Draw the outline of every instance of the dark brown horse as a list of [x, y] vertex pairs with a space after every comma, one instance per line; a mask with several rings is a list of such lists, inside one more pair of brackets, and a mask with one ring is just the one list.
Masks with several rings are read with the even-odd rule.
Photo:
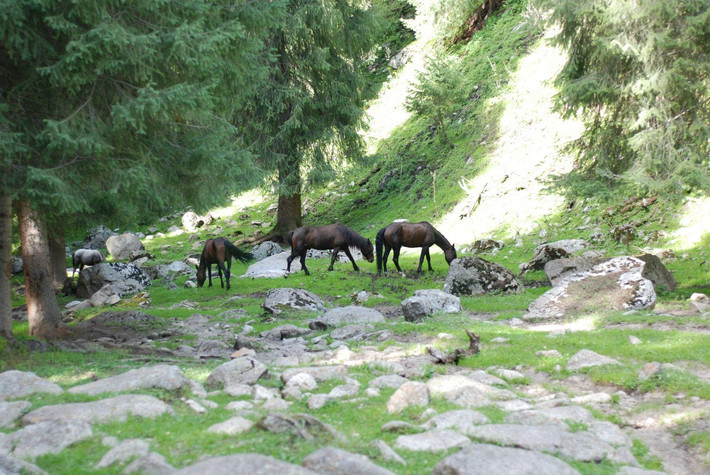
[[217, 264], [218, 272], [220, 278], [221, 286], [224, 287], [224, 283], [222, 280], [222, 273], [224, 272], [226, 279], [226, 290], [230, 289], [231, 258], [233, 257], [240, 261], [245, 262], [254, 257], [250, 254], [239, 249], [228, 240], [222, 237], [206, 240], [200, 259], [199, 266], [197, 266], [197, 286], [202, 287], [206, 279], [209, 278], [209, 286], [212, 286], [211, 264]]
[[333, 224], [324, 226], [313, 226], [301, 227], [289, 233], [288, 239], [292, 247], [291, 255], [287, 259], [287, 271], [290, 272], [291, 263], [296, 256], [300, 256], [300, 263], [306, 275], [310, 275], [305, 263], [306, 254], [308, 249], [314, 249], [321, 250], [332, 249], [331, 261], [329, 271], [333, 271], [333, 265], [340, 250], [344, 251], [352, 263], [354, 270], [359, 271], [349, 248], [354, 247], [360, 250], [365, 258], [372, 263], [374, 259], [373, 246], [370, 240], [341, 224]]
[[398, 262], [401, 247], [422, 247], [417, 272], [421, 272], [424, 257], [426, 256], [429, 270], [433, 270], [431, 266], [429, 248], [435, 244], [444, 251], [446, 260], [449, 265], [457, 257], [455, 247], [428, 222], [411, 223], [405, 222], [394, 222], [379, 231], [376, 236], [377, 260], [377, 266], [378, 272], [387, 271], [387, 261], [390, 250], [393, 250], [393, 261], [398, 271], [402, 272]]

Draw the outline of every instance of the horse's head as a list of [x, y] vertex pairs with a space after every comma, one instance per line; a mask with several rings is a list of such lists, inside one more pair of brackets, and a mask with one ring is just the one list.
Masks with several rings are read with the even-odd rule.
[[367, 241], [366, 246], [362, 249], [361, 250], [363, 254], [363, 257], [370, 263], [374, 261], [374, 248], [372, 243], [369, 238]]
[[457, 254], [453, 244], [452, 244], [450, 248], [450, 249], [444, 251], [446, 261], [450, 266], [451, 262], [457, 258]]
[[206, 269], [203, 265], [203, 267], [196, 266], [197, 270], [197, 287], [202, 287], [206, 279]]

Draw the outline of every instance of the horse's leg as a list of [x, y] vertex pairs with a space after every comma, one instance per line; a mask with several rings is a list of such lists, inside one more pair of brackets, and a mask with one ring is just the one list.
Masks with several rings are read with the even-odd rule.
[[[224, 261], [218, 261], [218, 269], [222, 286], [224, 289], [224, 285], [222, 281], [222, 273], [224, 273], [226, 280], [227, 284], [226, 289], [229, 290], [230, 288], [230, 271], [231, 265], [229, 267], [225, 267]], [[230, 260], [229, 264], [232, 264]]]
[[211, 264], [207, 264], [207, 273], [209, 281], [209, 285], [207, 286], [211, 287], [212, 286], [212, 282], [211, 275], [212, 277], [211, 270]]
[[426, 256], [428, 267], [429, 272], [433, 271], [433, 269], [431, 265], [430, 256], [430, 251], [428, 247], [427, 246], [426, 252]]
[[401, 248], [400, 246], [393, 246], [393, 261], [399, 273], [403, 272], [402, 271], [399, 265], [399, 256]]
[[334, 248], [333, 249], [331, 255], [331, 261], [328, 271], [333, 271], [334, 269], [334, 263], [340, 250], [340, 248], [336, 247]]
[[387, 273], [387, 262], [391, 248], [389, 244], [385, 242], [384, 244], [383, 265], [383, 271]]
[[345, 246], [344, 251], [352, 263], [355, 271], [359, 271], [359, 269], [355, 262], [355, 261], [348, 247], [346, 247]]
[[305, 275], [310, 275], [310, 273], [307, 268], [305, 264], [306, 257], [307, 251], [305, 248], [301, 253], [300, 260], [301, 265], [305, 273]]
[[291, 254], [288, 258], [287, 256], [287, 272], [290, 272], [291, 263], [293, 260], [298, 254], [295, 249], [294, 247]]
[[[429, 258], [429, 247], [427, 246], [422, 246], [422, 250], [420, 254], [420, 257], [417, 272], [421, 272], [424, 258], [427, 257], [428, 260]], [[429, 267], [431, 271], [431, 267], [429, 263]]]

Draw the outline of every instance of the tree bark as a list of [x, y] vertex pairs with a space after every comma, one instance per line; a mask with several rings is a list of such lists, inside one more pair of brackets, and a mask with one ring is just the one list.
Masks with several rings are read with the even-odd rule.
[[14, 341], [12, 321], [11, 277], [12, 279], [11, 260], [12, 234], [12, 201], [10, 196], [4, 192], [0, 192], [0, 335], [10, 341]]
[[55, 229], [48, 234], [48, 240], [50, 261], [50, 265], [52, 272], [53, 285], [55, 290], [63, 288], [67, 275], [66, 269], [67, 265], [66, 256], [66, 239], [63, 231]]
[[280, 167], [279, 172], [279, 179], [280, 189], [278, 201], [277, 218], [274, 228], [271, 234], [279, 235], [284, 241], [287, 241], [287, 236], [290, 231], [302, 226], [302, 219], [301, 185], [299, 159], [288, 158], [285, 164]]
[[61, 324], [61, 317], [54, 290], [52, 271], [50, 267], [49, 250], [46, 227], [36, 211], [32, 209], [29, 202], [25, 200], [19, 201], [18, 220], [24, 265], [24, 272], [25, 290], [30, 334], [39, 338], [47, 339], [56, 336]]

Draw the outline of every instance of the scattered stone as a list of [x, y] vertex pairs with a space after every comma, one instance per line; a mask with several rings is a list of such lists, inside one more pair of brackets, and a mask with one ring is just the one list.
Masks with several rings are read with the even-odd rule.
[[100, 250], [106, 248], [106, 241], [112, 236], [117, 236], [118, 234], [110, 229], [103, 225], [98, 226], [98, 227], [91, 229], [80, 247], [89, 249]]
[[633, 345], [638, 345], [644, 343], [639, 338], [633, 335], [630, 335], [629, 338], [629, 343]]
[[82, 385], [70, 388], [68, 392], [74, 394], [82, 394], [95, 395], [110, 392], [125, 392], [151, 388], [171, 390], [175, 390], [180, 388], [189, 384], [188, 380], [183, 374], [179, 367], [172, 365], [156, 365], [128, 371], [124, 373]]
[[389, 399], [386, 406], [389, 414], [398, 413], [408, 407], [415, 406], [425, 406], [429, 405], [430, 399], [429, 389], [425, 383], [414, 381], [410, 381], [401, 385]]
[[599, 393], [595, 393], [574, 397], [571, 401], [576, 404], [606, 404], [612, 402], [612, 397], [608, 393], [600, 392]]
[[434, 467], [431, 475], [486, 475], [495, 473], [502, 474], [533, 475], [545, 474], [566, 475], [580, 475], [577, 471], [562, 461], [550, 455], [518, 448], [502, 447], [495, 445], [474, 443], [463, 448], [458, 452], [445, 458]]
[[318, 475], [318, 474], [303, 467], [287, 463], [268, 456], [256, 454], [239, 454], [212, 458], [174, 472], [174, 475], [202, 475], [206, 474], [215, 475], [244, 474], [254, 474], [305, 475]]
[[[280, 278], [287, 277], [289, 273], [286, 271], [287, 265], [287, 259], [290, 255], [290, 251], [286, 251], [268, 257], [250, 265], [248, 269], [242, 278]], [[294, 259], [291, 265], [291, 274], [300, 271], [301, 267], [299, 259]]]
[[96, 468], [105, 468], [110, 466], [117, 462], [121, 463], [125, 463], [134, 458], [145, 456], [149, 453], [150, 449], [149, 443], [140, 439], [128, 439], [115, 446], [104, 455], [100, 461], [96, 464]]
[[363, 455], [350, 453], [344, 450], [331, 447], [326, 447], [312, 453], [303, 459], [303, 466], [317, 473], [324, 475], [385, 475], [394, 473], [381, 467], [380, 467], [369, 460], [369, 458]]
[[136, 473], [156, 475], [171, 475], [176, 471], [173, 467], [167, 463], [166, 459], [160, 454], [152, 452], [144, 456], [140, 457], [132, 462], [124, 469], [122, 473], [129, 474]]
[[562, 354], [557, 350], [540, 350], [535, 353], [535, 356], [538, 357], [561, 358]]
[[288, 410], [289, 406], [289, 403], [283, 399], [278, 397], [274, 397], [266, 400], [262, 405], [261, 409], [265, 411], [278, 412], [282, 412]]
[[700, 293], [693, 293], [690, 298], [690, 309], [699, 313], [704, 314], [710, 311], [710, 298], [706, 294]]
[[106, 241], [106, 248], [115, 261], [125, 260], [129, 259], [133, 251], [144, 250], [146, 249], [138, 237], [131, 233], [125, 233], [121, 235], [111, 235]]
[[152, 283], [151, 279], [143, 269], [133, 263], [104, 263], [106, 262], [84, 268], [79, 275], [76, 292], [78, 297], [86, 299], [101, 289], [106, 285], [109, 284], [115, 293], [122, 298], [127, 295], [136, 293], [142, 291]]
[[444, 286], [444, 291], [456, 295], [481, 295], [485, 293], [501, 292], [508, 293], [520, 293], [524, 292], [524, 287], [508, 269], [498, 263], [492, 263], [477, 257], [463, 257], [454, 260], [450, 266]]
[[651, 362], [642, 366], [637, 375], [637, 379], [641, 382], [643, 382], [661, 373], [662, 369], [661, 363], [657, 362]]
[[438, 430], [436, 431], [431, 431], [418, 434], [406, 435], [402, 435], [397, 438], [395, 444], [395, 449], [401, 449], [420, 452], [424, 451], [429, 452], [437, 452], [451, 449], [464, 447], [470, 444], [470, 440], [465, 436], [450, 430]]
[[467, 436], [471, 427], [477, 425], [490, 423], [488, 417], [476, 411], [468, 409], [461, 409], [447, 412], [433, 417], [426, 422], [423, 427], [428, 430], [439, 430], [452, 429]]
[[87, 439], [93, 435], [90, 424], [84, 420], [74, 420], [67, 419], [61, 420], [44, 421], [28, 425], [10, 435], [14, 446], [12, 453], [13, 457], [26, 458], [33, 458], [48, 454], [54, 454], [59, 453], [72, 444]]
[[289, 378], [285, 385], [285, 389], [296, 388], [302, 391], [312, 391], [317, 389], [318, 385], [316, 380], [311, 374], [305, 373], [298, 373]]
[[569, 359], [566, 365], [566, 369], [569, 371], [574, 371], [585, 368], [613, 364], [620, 364], [617, 360], [594, 352], [590, 350], [585, 349], [581, 350]]
[[370, 381], [370, 387], [377, 388], [398, 388], [410, 380], [399, 375], [391, 374], [377, 377]]
[[233, 417], [224, 422], [212, 425], [207, 430], [208, 432], [229, 435], [237, 435], [249, 430], [254, 426], [253, 422], [245, 418], [237, 416], [238, 417]]
[[372, 331], [374, 327], [369, 324], [356, 324], [352, 325], [349, 325], [335, 329], [330, 333], [330, 337], [336, 340], [350, 340], [361, 339], [367, 332]]
[[385, 460], [390, 462], [394, 462], [398, 463], [402, 465], [406, 465], [406, 461], [400, 456], [385, 442], [382, 440], [378, 439], [371, 442], [380, 452], [381, 457]]
[[507, 381], [514, 381], [518, 380], [525, 379], [525, 376], [521, 373], [519, 371], [501, 368], [494, 371], [496, 375], [503, 379]]
[[332, 379], [344, 379], [347, 375], [347, 371], [345, 367], [341, 365], [335, 366], [324, 366], [308, 367], [292, 368], [285, 371], [281, 374], [281, 379], [286, 385], [291, 378], [298, 374], [303, 373], [309, 374], [318, 382], [323, 382]]
[[473, 244], [471, 251], [476, 254], [488, 252], [498, 250], [504, 247], [504, 242], [495, 240], [486, 238], [487, 239], [476, 240]]
[[107, 284], [90, 296], [89, 301], [90, 305], [94, 307], [111, 306], [121, 301], [121, 297], [117, 295], [110, 284]]
[[322, 422], [318, 419], [307, 414], [288, 414], [275, 413], [267, 415], [258, 422], [258, 426], [262, 429], [275, 433], [289, 432], [299, 437], [308, 441], [314, 441], [316, 436], [328, 439], [344, 440], [344, 437], [329, 425]]
[[547, 262], [568, 257], [583, 250], [590, 245], [587, 241], [580, 239], [568, 239], [550, 243], [541, 244], [535, 248], [532, 259], [526, 263], [520, 265], [521, 276], [532, 270], [542, 270]]
[[4, 455], [0, 452], [0, 473], [4, 475], [5, 474], [12, 475], [27, 474], [29, 473], [34, 474], [47, 475], [47, 472], [32, 464], [15, 458], [8, 455]]
[[0, 401], [0, 428], [13, 428], [16, 420], [33, 404], [27, 401], [6, 402]]
[[324, 302], [316, 295], [304, 289], [282, 288], [276, 288], [268, 291], [263, 307], [266, 311], [276, 316], [280, 315], [285, 309], [318, 312], [326, 310]]
[[504, 344], [506, 344], [510, 342], [510, 339], [508, 338], [500, 337], [496, 337], [491, 340], [491, 343]]
[[251, 251], [254, 260], [257, 262], [261, 261], [271, 256], [285, 252], [281, 247], [281, 246], [274, 242], [270, 241], [265, 241], [253, 247]]
[[328, 399], [336, 399], [351, 398], [357, 396], [359, 392], [359, 388], [357, 386], [349, 384], [344, 385], [339, 385], [332, 389], [328, 394]]
[[215, 387], [221, 384], [225, 389], [238, 384], [253, 384], [268, 372], [268, 368], [261, 362], [249, 356], [244, 356], [224, 363], [213, 370], [204, 383], [208, 387]]
[[13, 275], [16, 274], [22, 273], [24, 269], [23, 263], [23, 259], [20, 257], [11, 256], [11, 271]]
[[423, 289], [414, 291], [414, 296], [404, 300], [401, 304], [406, 321], [413, 322], [421, 321], [425, 317], [438, 313], [456, 313], [462, 310], [460, 298], [437, 289]]
[[645, 263], [643, 269], [642, 276], [652, 282], [655, 288], [661, 288], [669, 291], [673, 291], [677, 288], [677, 284], [676, 280], [656, 255], [647, 253], [635, 256], [635, 257]]
[[14, 370], [11, 370], [0, 373], [0, 400], [15, 399], [31, 395], [37, 393], [43, 393], [58, 394], [63, 392], [62, 388], [56, 384], [40, 377], [31, 372], [25, 372]]
[[324, 324], [328, 327], [338, 327], [351, 324], [364, 323], [385, 323], [385, 318], [381, 313], [374, 309], [358, 306], [348, 306], [329, 310], [324, 314], [316, 319], [316, 321]]
[[324, 394], [315, 394], [309, 398], [308, 403], [308, 407], [312, 410], [316, 410], [321, 408], [325, 406], [329, 400], [328, 395]]

